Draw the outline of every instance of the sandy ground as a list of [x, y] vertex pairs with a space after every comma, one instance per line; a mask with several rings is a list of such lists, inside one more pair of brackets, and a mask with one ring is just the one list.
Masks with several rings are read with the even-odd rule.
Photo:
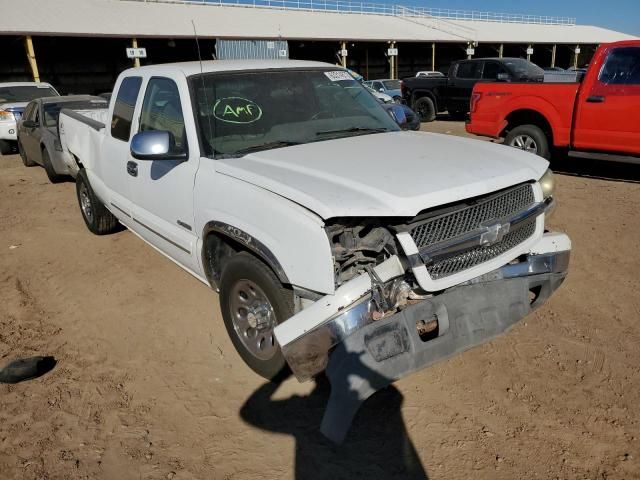
[[[332, 447], [317, 431], [328, 390], [324, 382], [301, 385], [291, 378], [280, 385], [267, 384], [242, 364], [223, 329], [217, 295], [126, 231], [106, 237], [94, 237], [85, 228], [77, 206], [73, 182], [51, 185], [40, 167], [25, 168], [17, 156], [0, 157], [0, 365], [16, 358], [39, 354], [55, 355], [59, 365], [40, 379], [13, 385], [0, 385], [0, 479], [276, 479], [411, 478], [458, 479], [640, 478], [640, 298], [638, 291], [640, 276], [640, 169], [566, 159], [557, 162], [559, 207], [550, 226], [568, 232], [575, 243], [570, 276], [556, 296], [505, 337], [411, 376], [371, 398], [361, 411], [343, 448]], [[441, 121], [424, 127], [434, 131], [462, 133], [463, 124]]]

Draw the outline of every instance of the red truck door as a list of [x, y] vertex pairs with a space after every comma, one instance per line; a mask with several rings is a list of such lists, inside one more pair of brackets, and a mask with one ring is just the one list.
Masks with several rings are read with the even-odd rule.
[[[586, 79], [578, 99], [574, 127], [573, 146], [577, 149], [624, 153], [640, 155], [640, 45], [613, 46], [603, 52], [604, 61], [599, 71], [590, 73]], [[594, 68], [600, 63], [595, 59]]]

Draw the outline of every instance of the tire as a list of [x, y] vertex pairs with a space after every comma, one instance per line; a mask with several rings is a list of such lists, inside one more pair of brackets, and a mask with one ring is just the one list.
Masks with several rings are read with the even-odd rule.
[[403, 100], [401, 96], [394, 96], [393, 99], [394, 103], [399, 104], [403, 104]]
[[119, 230], [120, 226], [116, 217], [108, 211], [104, 205], [95, 195], [91, 187], [84, 169], [81, 169], [78, 173], [76, 180], [76, 192], [82, 216], [88, 229], [93, 233], [97, 235], [105, 235]]
[[0, 155], [9, 155], [12, 151], [11, 143], [8, 141], [4, 140], [0, 140]]
[[542, 129], [535, 125], [528, 124], [519, 126], [510, 131], [506, 137], [504, 143], [509, 146], [530, 152], [549, 160], [551, 156], [548, 138]]
[[24, 150], [24, 149], [20, 141], [18, 141], [18, 151], [23, 163], [25, 167], [32, 167], [36, 165], [36, 163], [30, 159], [29, 158]]
[[422, 122], [430, 122], [436, 119], [436, 111], [435, 106], [431, 98], [427, 97], [423, 97], [415, 101], [413, 110], [419, 115]]
[[48, 178], [51, 183], [60, 183], [66, 180], [68, 176], [58, 174], [54, 169], [51, 163], [50, 157], [46, 148], [42, 150], [42, 160], [44, 168]]
[[240, 252], [231, 257], [223, 268], [220, 284], [220, 302], [224, 323], [230, 338], [236, 350], [245, 363], [257, 374], [269, 380], [274, 379], [286, 369], [286, 362], [273, 333], [273, 327], [294, 315], [294, 305], [293, 292], [281, 284], [272, 270], [260, 260], [246, 252]]

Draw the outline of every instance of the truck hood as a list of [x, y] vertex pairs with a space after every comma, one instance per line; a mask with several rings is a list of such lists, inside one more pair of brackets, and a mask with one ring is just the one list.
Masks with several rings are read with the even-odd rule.
[[215, 167], [219, 173], [242, 180], [270, 191], [308, 208], [323, 218], [365, 216], [413, 217], [423, 210], [485, 194], [526, 181], [539, 179], [548, 167], [548, 162], [532, 154], [488, 142], [445, 135], [417, 132], [391, 132], [352, 137], [293, 146], [259, 152], [233, 159], [216, 160]]

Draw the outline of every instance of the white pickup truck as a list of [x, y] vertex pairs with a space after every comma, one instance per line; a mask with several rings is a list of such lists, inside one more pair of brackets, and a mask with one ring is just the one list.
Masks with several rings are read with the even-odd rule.
[[218, 290], [224, 323], [238, 353], [253, 370], [267, 378], [274, 378], [287, 364], [301, 381], [326, 370], [333, 387], [322, 431], [339, 441], [360, 403], [374, 391], [407, 374], [500, 335], [548, 299], [567, 274], [571, 245], [567, 235], [546, 231], [545, 218], [553, 207], [553, 177], [545, 160], [525, 152], [475, 140], [401, 130], [380, 105], [347, 71], [321, 62], [283, 61], [222, 61], [151, 66], [127, 70], [119, 76], [109, 108], [91, 118], [63, 110], [60, 116], [61, 142], [78, 164], [77, 195], [87, 227], [95, 234], [111, 233], [121, 223], [201, 281]]

